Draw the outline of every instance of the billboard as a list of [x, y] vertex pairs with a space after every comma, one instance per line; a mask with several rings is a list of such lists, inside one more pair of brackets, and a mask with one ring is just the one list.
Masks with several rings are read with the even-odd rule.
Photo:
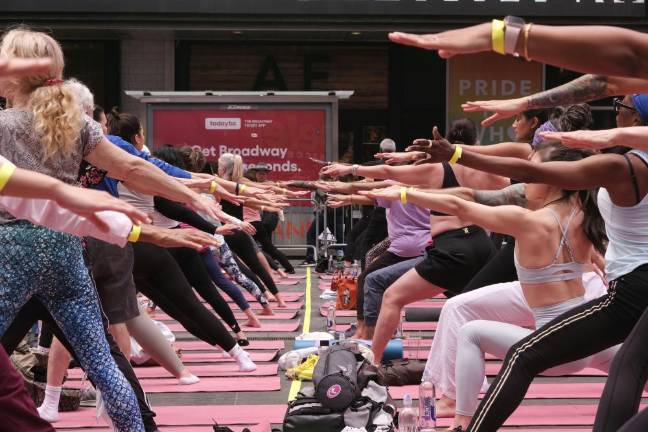
[[316, 179], [319, 168], [310, 158], [323, 160], [327, 158], [327, 108], [323, 106], [306, 109], [302, 107], [279, 107], [251, 109], [247, 106], [202, 107], [182, 106], [172, 105], [152, 110], [149, 126], [149, 141], [153, 147], [169, 144], [176, 146], [188, 145], [200, 149], [208, 160], [215, 162], [222, 153], [233, 153], [241, 156], [246, 167], [265, 166], [271, 168], [273, 180]]
[[481, 127], [480, 122], [491, 113], [467, 113], [462, 110], [461, 105], [468, 101], [502, 99], [511, 99], [529, 95], [544, 90], [544, 66], [539, 63], [518, 59], [511, 56], [504, 56], [494, 53], [482, 53], [473, 55], [452, 57], [447, 63], [447, 87], [446, 116], [447, 122], [446, 131], [451, 122], [459, 118], [469, 118], [474, 121], [478, 129], [478, 139], [483, 144], [489, 144], [509, 141], [513, 140], [512, 119], [502, 120], [487, 128]]

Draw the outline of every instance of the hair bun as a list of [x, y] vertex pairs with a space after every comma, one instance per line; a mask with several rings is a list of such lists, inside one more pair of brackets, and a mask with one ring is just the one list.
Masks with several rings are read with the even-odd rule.
[[120, 115], [120, 112], [118, 107], [117, 106], [113, 106], [109, 114], [116, 119], [119, 119]]

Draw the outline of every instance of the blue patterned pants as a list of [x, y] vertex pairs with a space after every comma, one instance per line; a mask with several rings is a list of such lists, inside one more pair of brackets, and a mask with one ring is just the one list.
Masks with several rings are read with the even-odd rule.
[[37, 297], [50, 312], [74, 348], [78, 360], [101, 392], [108, 413], [117, 431], [144, 431], [136, 398], [131, 387], [117, 367], [112, 357], [104, 334], [98, 298], [82, 256], [81, 240], [73, 236], [56, 232], [24, 221], [0, 225], [0, 243], [2, 250], [0, 257], [0, 335], [5, 332], [19, 310], [33, 296]]

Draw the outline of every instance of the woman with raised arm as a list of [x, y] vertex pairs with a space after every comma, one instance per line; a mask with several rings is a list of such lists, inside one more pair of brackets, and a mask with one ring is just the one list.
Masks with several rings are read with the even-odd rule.
[[[475, 413], [467, 431], [496, 431], [520, 403], [534, 377], [543, 371], [568, 362], [581, 359], [623, 342], [648, 306], [648, 293], [645, 289], [648, 279], [648, 225], [645, 221], [648, 210], [648, 202], [645, 197], [648, 190], [648, 152], [633, 150], [625, 154], [599, 154], [574, 162], [550, 162], [535, 164], [519, 159], [494, 157], [479, 155], [443, 140], [435, 129], [435, 140], [417, 141], [413, 149], [426, 151], [434, 162], [445, 161], [460, 152], [459, 164], [501, 175], [507, 175], [527, 183], [542, 183], [572, 190], [587, 189], [599, 187], [598, 204], [605, 223], [609, 243], [606, 253], [606, 274], [610, 284], [609, 294], [567, 312], [513, 346], [508, 352], [501, 371]], [[628, 418], [617, 418], [619, 426]]]
[[[594, 191], [576, 191], [530, 183], [526, 188], [526, 198], [540, 203], [540, 208], [534, 211], [515, 206], [489, 207], [448, 195], [405, 190], [408, 201], [427, 208], [455, 215], [473, 221], [486, 229], [511, 235], [516, 238], [515, 262], [524, 297], [534, 317], [533, 328], [538, 329], [557, 316], [585, 302], [583, 278], [593, 250], [603, 252], [605, 237], [603, 221], [596, 205]], [[492, 321], [479, 319], [467, 323], [459, 331], [456, 358], [456, 412], [452, 431], [459, 432], [466, 428], [477, 406], [479, 392], [485, 379], [484, 353], [488, 353], [502, 358], [513, 344], [534, 331], [507, 321], [504, 312], [501, 319]], [[534, 155], [532, 162], [581, 160], [592, 153], [544, 143]], [[606, 372], [617, 349], [610, 349], [591, 357], [550, 370], [549, 375], [562, 375], [593, 366]], [[369, 193], [369, 196], [396, 200], [400, 198], [400, 189], [390, 188]], [[518, 307], [513, 303], [508, 307]]]
[[[446, 290], [459, 293], [476, 272], [487, 262], [494, 250], [492, 243], [483, 229], [457, 217], [437, 212], [431, 212], [431, 230], [433, 245], [428, 247], [424, 259], [412, 268], [410, 260], [402, 262], [373, 273], [366, 281], [382, 272], [398, 270], [393, 276], [394, 282], [384, 296], [378, 317], [372, 344], [376, 363], [381, 361], [384, 349], [397, 328], [402, 308], [413, 302], [431, 297]], [[323, 168], [321, 174], [336, 177], [352, 174], [359, 176], [394, 180], [404, 184], [436, 189], [455, 187], [459, 185], [485, 189], [498, 189], [507, 185], [509, 179], [497, 176], [485, 175], [477, 171], [464, 169], [455, 165], [454, 160], [449, 163], [433, 165], [429, 171], [423, 166], [368, 166], [333, 164]]]

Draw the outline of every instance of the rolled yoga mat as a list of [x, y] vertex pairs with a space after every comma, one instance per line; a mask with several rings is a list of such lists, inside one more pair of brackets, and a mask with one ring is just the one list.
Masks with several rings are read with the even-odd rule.
[[441, 312], [441, 308], [431, 307], [429, 308], [409, 308], [405, 309], [405, 321], [410, 322], [423, 322], [438, 321]]
[[[388, 344], [384, 352], [383, 357], [383, 361], [385, 362], [390, 360], [401, 359], [403, 358], [403, 341], [400, 339], [392, 339]], [[293, 349], [299, 349], [311, 347], [315, 346], [319, 341], [307, 340], [295, 340], [294, 343]], [[355, 340], [348, 339], [343, 342], [356, 342], [363, 345], [370, 346], [370, 342], [359, 341]], [[330, 341], [334, 344], [340, 341]]]

